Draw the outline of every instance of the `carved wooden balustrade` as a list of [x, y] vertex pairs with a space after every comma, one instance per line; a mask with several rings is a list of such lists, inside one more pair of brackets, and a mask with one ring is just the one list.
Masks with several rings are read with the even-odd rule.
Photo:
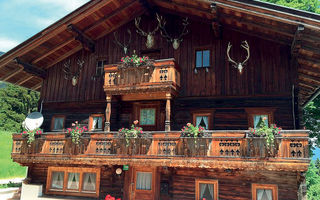
[[280, 136], [275, 139], [275, 145], [272, 149], [266, 148], [265, 138], [247, 137], [246, 131], [208, 131], [208, 137], [200, 138], [180, 138], [180, 132], [151, 132], [150, 138], [130, 138], [127, 140], [123, 138], [117, 138], [115, 133], [88, 133], [81, 138], [81, 145], [76, 145], [72, 143], [71, 138], [67, 137], [64, 134], [52, 133], [43, 134], [40, 138], [37, 138], [29, 147], [26, 142], [27, 140], [19, 135], [13, 135], [13, 142], [12, 157], [14, 161], [25, 164], [29, 162], [45, 162], [93, 164], [129, 164], [145, 162], [156, 165], [164, 166], [197, 167], [211, 167], [215, 165], [226, 168], [244, 168], [249, 167], [253, 168], [266, 167], [269, 169], [274, 169], [274, 164], [278, 169], [291, 168], [299, 171], [299, 167], [307, 168], [309, 160], [308, 147], [308, 132], [303, 130], [295, 131], [282, 131]]
[[123, 95], [132, 93], [155, 92], [165, 92], [170, 93], [177, 90], [180, 85], [180, 74], [177, 68], [178, 68], [174, 60], [175, 59], [164, 59], [160, 60], [156, 60], [153, 66], [148, 66], [132, 67], [124, 69], [119, 69], [117, 64], [111, 65], [105, 65], [104, 69], [105, 71], [105, 79], [104, 88], [105, 92], [109, 95]]

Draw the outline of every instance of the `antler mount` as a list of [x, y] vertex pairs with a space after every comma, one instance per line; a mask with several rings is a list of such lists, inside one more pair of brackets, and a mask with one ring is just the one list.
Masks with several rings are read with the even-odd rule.
[[238, 62], [238, 63], [236, 62], [232, 59], [231, 58], [229, 54], [230, 50], [232, 46], [230, 42], [228, 43], [227, 52], [228, 61], [231, 62], [234, 67], [239, 70], [240, 74], [242, 74], [243, 68], [245, 64], [246, 64], [250, 57], [250, 48], [247, 41], [242, 41], [241, 46], [243, 48], [247, 51], [247, 55], [246, 59], [242, 62]]

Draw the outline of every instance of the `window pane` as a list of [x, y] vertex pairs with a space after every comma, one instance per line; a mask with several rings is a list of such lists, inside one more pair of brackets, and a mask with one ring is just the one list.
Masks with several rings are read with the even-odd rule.
[[202, 67], [202, 51], [196, 51], [196, 67]]
[[254, 120], [254, 128], [260, 128], [263, 123], [263, 121], [265, 125], [268, 126], [268, 115], [255, 115], [253, 116]]
[[94, 173], [84, 173], [83, 176], [83, 190], [88, 191], [96, 191], [96, 174]]
[[141, 109], [140, 112], [140, 125], [155, 125], [155, 109], [153, 108], [151, 109]]
[[55, 117], [54, 120], [54, 130], [62, 130], [63, 128], [64, 118], [62, 117]]
[[200, 127], [198, 126], [200, 126], [206, 129], [207, 130], [209, 129], [208, 124], [208, 118], [210, 117], [206, 116], [196, 116], [196, 126]]
[[210, 50], [207, 50], [203, 51], [203, 67], [209, 67], [210, 65]]
[[204, 200], [202, 199], [209, 200], [214, 200], [214, 185], [212, 184], [205, 184], [201, 183], [199, 184], [200, 192], [200, 196], [199, 200]]
[[65, 172], [52, 172], [51, 185], [51, 189], [63, 189], [64, 173]]
[[80, 189], [79, 188], [79, 185], [80, 173], [68, 173], [68, 180], [67, 189], [76, 190]]
[[90, 130], [98, 130], [96, 129], [101, 130], [102, 128], [102, 117], [93, 117], [92, 125], [92, 129]]
[[257, 200], [273, 200], [272, 197], [272, 190], [270, 189], [257, 189]]
[[150, 172], [137, 172], [136, 189], [143, 190], [151, 190], [152, 177], [152, 173]]

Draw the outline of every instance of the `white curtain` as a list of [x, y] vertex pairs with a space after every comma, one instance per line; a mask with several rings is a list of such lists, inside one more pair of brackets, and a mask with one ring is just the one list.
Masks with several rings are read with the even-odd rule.
[[196, 126], [199, 126], [202, 120], [204, 121], [205, 127], [202, 128], [206, 128], [204, 129], [208, 130], [208, 116], [197, 116], [196, 119]]
[[102, 117], [93, 117], [92, 127], [91, 130], [100, 129], [102, 129]]
[[273, 200], [272, 197], [272, 190], [266, 189], [258, 189], [257, 192], [257, 200]]
[[79, 189], [79, 180], [80, 174], [78, 173], [68, 173], [68, 180], [67, 189], [70, 189], [75, 190]]
[[151, 190], [152, 177], [152, 173], [150, 172], [137, 172], [136, 189], [143, 190]]
[[214, 185], [212, 184], [206, 184], [200, 183], [200, 199], [202, 200], [204, 198], [207, 200], [214, 200]]
[[258, 127], [257, 127], [260, 121], [262, 121], [265, 116], [266, 120], [264, 120], [265, 123], [268, 127], [268, 116], [266, 115], [254, 115], [254, 128], [260, 128]]
[[94, 173], [84, 173], [83, 176], [83, 190], [88, 191], [95, 191], [96, 189], [96, 174]]
[[51, 188], [54, 189], [63, 189], [64, 173], [62, 172], [52, 172], [52, 179]]
[[63, 126], [64, 118], [54, 118], [54, 130], [62, 130], [63, 128]]

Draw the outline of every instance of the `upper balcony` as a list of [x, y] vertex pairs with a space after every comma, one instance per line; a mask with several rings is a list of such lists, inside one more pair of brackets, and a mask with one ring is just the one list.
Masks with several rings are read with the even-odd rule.
[[123, 100], [136, 100], [159, 99], [166, 99], [167, 94], [175, 96], [180, 86], [180, 73], [178, 69], [177, 65], [174, 59], [163, 59], [161, 60], [155, 60], [153, 66], [147, 66], [131, 67], [123, 69], [120, 69], [118, 64], [106, 65], [104, 66], [105, 76], [104, 90], [107, 95], [121, 95]]
[[310, 161], [308, 151], [308, 132], [304, 130], [297, 130], [295, 131], [283, 131], [276, 137], [274, 148], [268, 149], [266, 146], [265, 138], [247, 136], [246, 131], [208, 131], [206, 138], [184, 138], [180, 137], [180, 132], [150, 132], [150, 137], [146, 138], [132, 138], [127, 141], [123, 138], [117, 138], [113, 132], [107, 133], [87, 133], [81, 139], [81, 143], [78, 145], [73, 144], [70, 137], [63, 133], [47, 133], [38, 138], [28, 147], [26, 139], [17, 134], [13, 134], [13, 142], [12, 157], [14, 161], [26, 166], [35, 163], [70, 164], [103, 165], [141, 165], [141, 163], [150, 166], [190, 167], [232, 169], [253, 170], [272, 170], [303, 171], [307, 170]]

